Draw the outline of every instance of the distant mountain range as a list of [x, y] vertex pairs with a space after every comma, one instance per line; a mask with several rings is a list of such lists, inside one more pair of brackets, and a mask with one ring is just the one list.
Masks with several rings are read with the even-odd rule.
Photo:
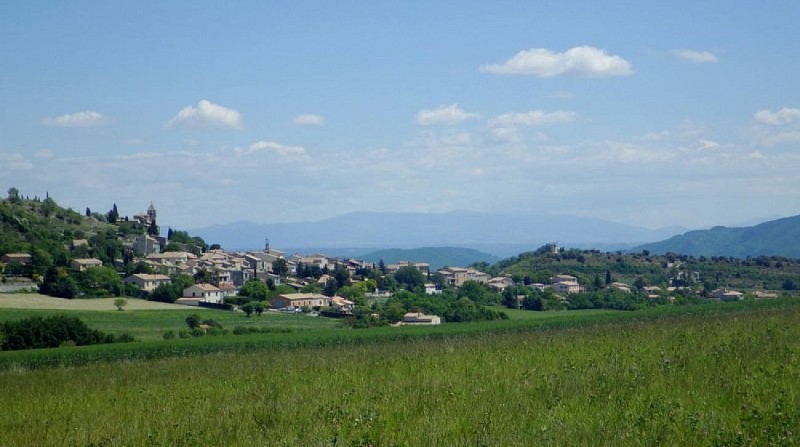
[[647, 250], [655, 254], [662, 254], [668, 252], [698, 256], [730, 256], [742, 258], [750, 256], [781, 256], [793, 258], [800, 258], [800, 215], [770, 221], [753, 226], [733, 228], [719, 226], [706, 230], [691, 231], [659, 242], [644, 244], [631, 250], [638, 251]]
[[401, 261], [406, 261], [427, 262], [430, 266], [431, 270], [437, 270], [446, 266], [466, 266], [478, 262], [485, 262], [492, 264], [500, 260], [500, 258], [484, 252], [468, 248], [450, 247], [423, 247], [425, 248], [403, 249], [386, 249], [360, 255], [358, 258], [369, 262], [377, 263], [382, 260], [387, 264], [392, 264]]
[[[460, 211], [438, 214], [416, 213], [385, 213], [355, 212], [315, 222], [260, 224], [243, 221], [188, 230], [191, 234], [200, 236], [210, 243], [218, 243], [227, 249], [253, 249], [263, 247], [265, 238], [269, 238], [273, 247], [314, 247], [318, 249], [366, 248], [372, 249], [396, 247], [405, 248], [432, 246], [448, 246], [474, 248], [504, 257], [509, 246], [533, 249], [546, 243], [558, 241], [559, 245], [581, 247], [601, 246], [610, 249], [616, 247], [626, 249], [641, 243], [657, 241], [686, 230], [685, 228], [673, 227], [654, 230], [587, 217], [556, 215], [535, 215], [508, 213], [481, 213]], [[500, 247], [500, 251], [491, 248]]]

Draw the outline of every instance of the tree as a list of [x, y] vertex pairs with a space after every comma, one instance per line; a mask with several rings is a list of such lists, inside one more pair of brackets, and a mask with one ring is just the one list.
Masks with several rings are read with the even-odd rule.
[[197, 314], [191, 314], [186, 317], [185, 321], [187, 325], [190, 329], [194, 329], [198, 328], [201, 323], [201, 319], [199, 315]]
[[149, 225], [147, 230], [147, 234], [151, 236], [159, 236], [160, 232], [158, 225], [157, 225], [155, 220], [152, 220]]
[[101, 266], [97, 267], [92, 267], [83, 272], [79, 276], [79, 282], [83, 290], [88, 294], [92, 296], [106, 296], [110, 295], [117, 296], [121, 296], [123, 289], [123, 283], [117, 271], [110, 267]]
[[254, 308], [255, 313], [259, 316], [261, 316], [265, 309], [263, 305], [259, 302], [254, 302], [256, 303], [252, 303]]
[[324, 291], [323, 289], [323, 294], [329, 297], [331, 297], [335, 296], [337, 291], [338, 291], [337, 283], [334, 279], [329, 279], [325, 284]]
[[387, 272], [387, 268], [385, 264], [383, 259], [381, 259], [380, 258], [378, 267], [381, 272], [381, 273], [385, 275]]
[[117, 311], [122, 311], [124, 306], [125, 307], [128, 303], [127, 299], [122, 298], [118, 298], [114, 300], [114, 306], [117, 307]]
[[613, 279], [611, 275], [610, 270], [607, 270], [605, 276], [605, 284], [607, 285], [612, 283], [613, 281]]
[[194, 281], [196, 284], [203, 283], [213, 283], [212, 273], [205, 269], [199, 269], [194, 275]]
[[8, 198], [10, 202], [16, 204], [21, 203], [21, 199], [19, 194], [19, 190], [15, 187], [11, 187], [8, 191]]
[[593, 282], [593, 287], [596, 291], [597, 290], [601, 289], [603, 285], [598, 274], [595, 274]]
[[257, 279], [251, 279], [240, 288], [239, 292], [239, 296], [248, 297], [252, 298], [258, 301], [262, 301], [266, 300], [269, 296], [270, 291], [266, 284], [262, 281]]
[[282, 277], [287, 276], [289, 272], [289, 268], [288, 263], [286, 259], [280, 258], [272, 262], [272, 272]]
[[117, 205], [114, 203], [112, 208], [106, 215], [108, 223], [112, 223], [113, 224], [117, 222], [119, 218], [119, 214], [117, 209]]
[[350, 275], [348, 270], [342, 267], [338, 267], [333, 271], [333, 276], [337, 284], [337, 288], [341, 288], [350, 285]]
[[89, 207], [86, 207], [85, 214], [86, 217], [90, 217], [91, 215], [91, 211]]
[[403, 287], [412, 291], [416, 289], [423, 288], [425, 283], [426, 278], [416, 267], [408, 266], [398, 268], [394, 275], [394, 279]]
[[241, 309], [246, 315], [249, 318], [255, 310], [255, 307], [253, 303], [247, 303], [241, 307]]

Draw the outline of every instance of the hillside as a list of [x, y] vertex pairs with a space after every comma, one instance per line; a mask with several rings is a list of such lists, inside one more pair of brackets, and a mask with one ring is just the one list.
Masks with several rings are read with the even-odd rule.
[[430, 264], [430, 269], [435, 270], [447, 266], [464, 266], [480, 262], [493, 263], [499, 261], [499, 258], [487, 253], [472, 249], [453, 247], [423, 247], [425, 248], [403, 249], [390, 249], [380, 250], [361, 255], [358, 257], [369, 262], [378, 263], [381, 259], [387, 264], [397, 263], [399, 261], [407, 261], [426, 262]]
[[7, 253], [18, 252], [30, 253], [36, 248], [43, 250], [54, 257], [67, 256], [66, 249], [73, 239], [89, 239], [93, 236], [110, 231], [117, 232], [117, 226], [103, 222], [92, 216], [87, 217], [73, 210], [60, 207], [52, 198], [47, 197], [43, 200], [35, 199], [9, 198], [0, 200], [0, 255]]
[[[711, 289], [722, 287], [745, 290], [794, 290], [800, 287], [800, 260], [780, 257], [763, 257], [747, 260], [730, 257], [697, 257], [686, 255], [654, 255], [648, 252], [630, 253], [606, 253], [595, 250], [570, 250], [554, 253], [541, 249], [534, 252], [528, 252], [499, 262], [486, 269], [493, 275], [509, 274], [534, 282], [549, 283], [550, 277], [556, 274], [569, 274], [577, 277], [580, 283], [587, 286], [592, 284], [596, 276], [605, 283], [606, 272], [610, 273], [613, 281], [618, 281], [633, 285], [637, 283], [648, 285], [667, 286], [678, 280], [676, 284]], [[694, 271], [700, 277], [695, 280], [690, 279]]]
[[603, 244], [629, 247], [633, 244], [660, 240], [684, 230], [677, 228], [653, 230], [588, 217], [513, 213], [480, 213], [459, 211], [439, 214], [425, 213], [375, 213], [365, 212], [351, 213], [315, 222], [260, 224], [249, 222], [237, 222], [190, 230], [207, 240], [212, 240], [232, 249], [243, 249], [261, 247], [266, 236], [275, 246], [328, 248], [351, 247], [386, 248], [390, 247], [409, 248], [425, 246], [453, 246], [479, 248], [496, 244], [516, 244], [537, 247], [547, 242], [558, 241], [563, 245], [580, 246]]
[[648, 250], [652, 253], [662, 254], [670, 252], [696, 256], [732, 256], [741, 258], [763, 256], [782, 256], [794, 258], [800, 258], [800, 215], [762, 223], [754, 226], [737, 228], [717, 227], [707, 230], [691, 231], [681, 235], [674, 236], [664, 241], [646, 244], [636, 247], [632, 251]]

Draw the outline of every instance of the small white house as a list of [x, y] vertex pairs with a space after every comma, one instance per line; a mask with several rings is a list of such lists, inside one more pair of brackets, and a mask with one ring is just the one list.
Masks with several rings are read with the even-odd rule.
[[134, 284], [144, 291], [151, 292], [157, 288], [160, 284], [169, 284], [172, 280], [169, 276], [158, 274], [134, 274], [122, 280], [128, 284]]
[[203, 283], [195, 284], [183, 290], [183, 298], [196, 298], [200, 301], [215, 303], [222, 303], [223, 299], [223, 295], [222, 290], [211, 284]]
[[425, 286], [425, 293], [429, 295], [434, 295], [441, 294], [442, 290], [437, 288], [436, 284], [430, 283], [425, 283], [424, 288]]
[[403, 315], [402, 325], [437, 325], [441, 324], [441, 320], [439, 316], [433, 315], [427, 315], [422, 313], [414, 312], [410, 312]]

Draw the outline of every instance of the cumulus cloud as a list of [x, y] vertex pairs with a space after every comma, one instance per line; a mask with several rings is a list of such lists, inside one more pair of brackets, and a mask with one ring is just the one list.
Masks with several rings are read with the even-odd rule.
[[417, 113], [416, 120], [419, 125], [430, 125], [443, 124], [454, 125], [470, 119], [478, 118], [479, 114], [470, 113], [463, 110], [456, 104], [441, 105], [434, 109], [427, 109], [421, 110]]
[[47, 117], [42, 120], [42, 124], [49, 127], [91, 127], [105, 124], [107, 120], [102, 114], [94, 111], [84, 111], [65, 115], [54, 117]]
[[693, 63], [699, 63], [697, 64], [708, 63], [715, 63], [718, 61], [718, 57], [711, 52], [707, 51], [698, 51], [687, 49], [676, 49], [671, 52], [675, 56]]
[[295, 126], [319, 126], [324, 124], [325, 120], [321, 115], [313, 114], [301, 114], [293, 118], [292, 123]]
[[571, 76], [584, 77], [601, 77], [624, 76], [631, 75], [633, 71], [630, 63], [621, 57], [608, 54], [603, 50], [588, 46], [580, 46], [568, 50], [562, 53], [558, 53], [544, 48], [534, 48], [521, 51], [502, 64], [493, 64], [481, 66], [480, 71], [501, 75], [531, 75], [539, 77]]
[[269, 141], [261, 140], [251, 145], [246, 149], [236, 149], [236, 152], [242, 154], [248, 154], [260, 152], [271, 152], [286, 157], [302, 157], [306, 156], [306, 152], [305, 148], [298, 146], [291, 146]]
[[773, 113], [771, 110], [762, 110], [755, 113], [754, 118], [758, 123], [770, 125], [784, 125], [797, 122], [800, 123], [800, 109], [794, 108], [787, 108], [785, 107]]
[[573, 122], [579, 116], [575, 113], [566, 111], [546, 112], [539, 110], [534, 110], [523, 113], [510, 113], [502, 114], [489, 120], [489, 125], [493, 127], [507, 127], [505, 128], [520, 126], [541, 126]]
[[165, 126], [169, 128], [176, 127], [219, 128], [242, 129], [241, 113], [236, 110], [225, 107], [211, 102], [207, 100], [200, 100], [196, 106], [187, 106], [180, 110], [177, 115], [168, 121]]
[[754, 118], [755, 123], [750, 129], [750, 133], [757, 144], [768, 147], [800, 142], [800, 109], [784, 107], [777, 111], [767, 110], [762, 110], [755, 113]]

